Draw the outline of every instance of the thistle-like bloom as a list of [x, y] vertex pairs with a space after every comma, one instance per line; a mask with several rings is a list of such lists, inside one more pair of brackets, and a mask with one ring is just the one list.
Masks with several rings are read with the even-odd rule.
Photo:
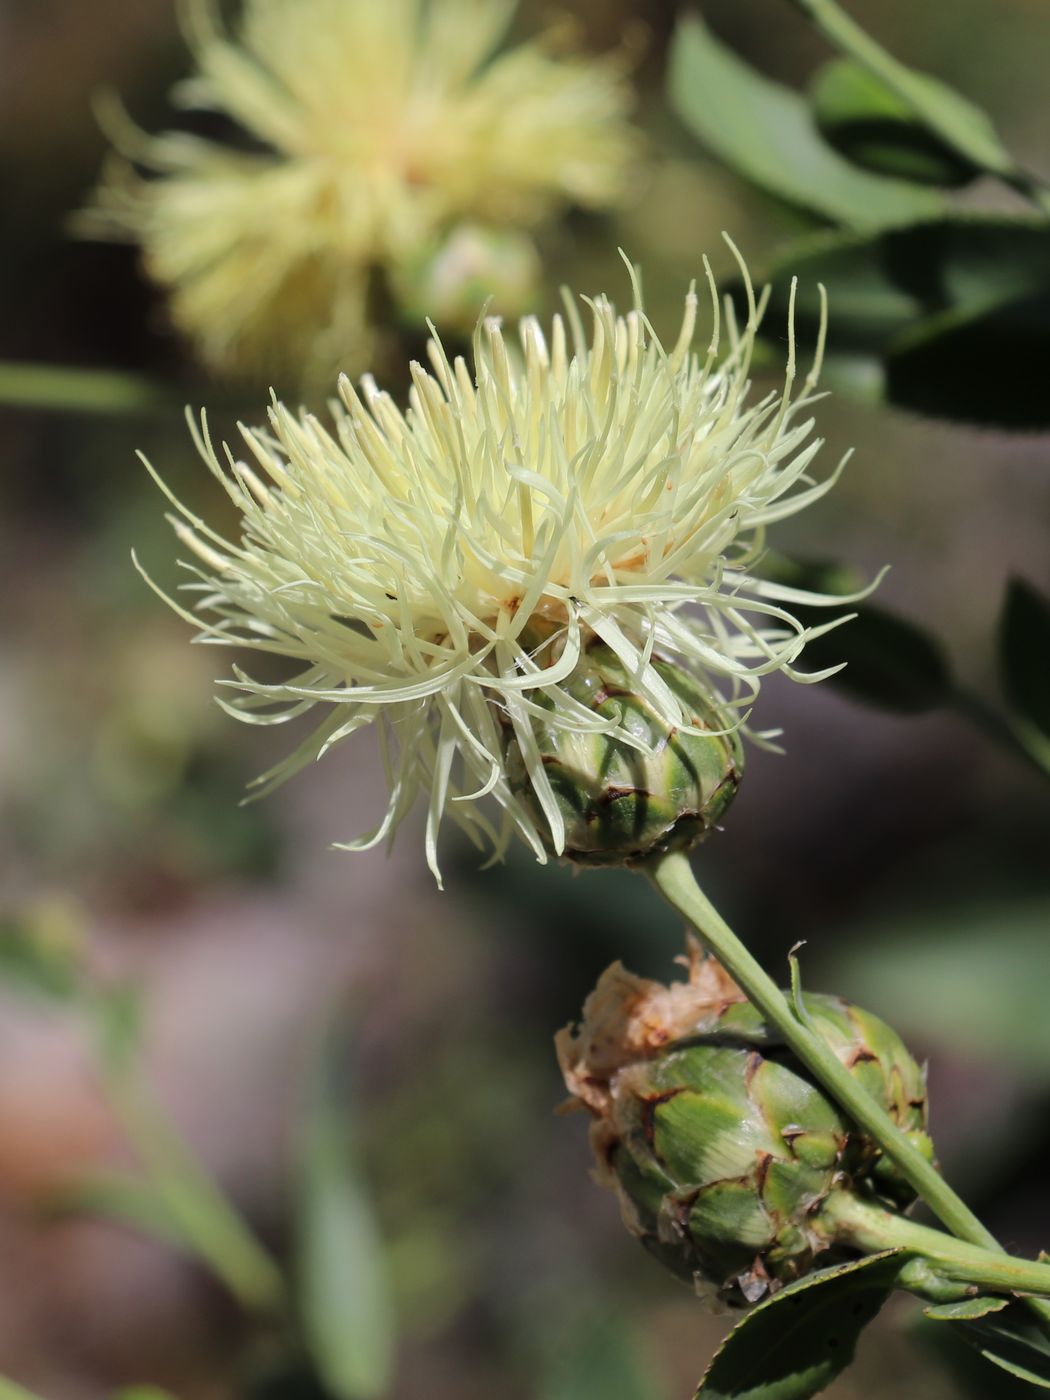
[[187, 32], [198, 72], [173, 93], [177, 104], [230, 118], [248, 139], [230, 143], [177, 132], [148, 138], [115, 112], [108, 121], [118, 149], [91, 212], [80, 220], [86, 232], [141, 243], [149, 275], [169, 291], [172, 317], [212, 364], [229, 371], [308, 377], [367, 362], [367, 303], [372, 272], [382, 269], [396, 285], [399, 268], [413, 266], [462, 222], [530, 230], [566, 202], [601, 208], [619, 197], [637, 138], [625, 117], [631, 100], [622, 60], [551, 54], [540, 40], [499, 51], [518, 0], [246, 0], [236, 34], [223, 31], [212, 0], [184, 0]]
[[[637, 750], [646, 746], [624, 709], [600, 712], [580, 701], [572, 683], [588, 647], [603, 646], [614, 654], [648, 709], [682, 734], [709, 733], [666, 677], [668, 664], [683, 666], [733, 728], [766, 674], [779, 670], [800, 681], [821, 678], [793, 668], [809, 632], [784, 604], [843, 601], [782, 588], [753, 573], [769, 525], [820, 498], [835, 478], [816, 485], [806, 474], [819, 448], [808, 416], [818, 365], [796, 395], [793, 334], [784, 389], [748, 404], [749, 364], [761, 309], [750, 294], [749, 321], [739, 331], [727, 303], [728, 349], [720, 361], [720, 302], [708, 268], [713, 330], [705, 353], [693, 352], [699, 297], [690, 289], [677, 341], [665, 349], [646, 318], [636, 277], [634, 309], [621, 316], [604, 296], [589, 302], [590, 333], [571, 298], [547, 337], [534, 317], [520, 321], [518, 350], [491, 318], [476, 330], [473, 367], [448, 359], [435, 332], [429, 346], [430, 371], [415, 363], [406, 413], [367, 376], [357, 391], [344, 376], [332, 429], [273, 400], [267, 429], [241, 428], [248, 459], [215, 452], [205, 422], [195, 434], [198, 449], [243, 516], [241, 538], [229, 542], [181, 508], [174, 528], [196, 556], [197, 608], [180, 613], [201, 627], [199, 640], [275, 654], [294, 662], [295, 673], [279, 683], [253, 679], [239, 668], [223, 684], [241, 693], [224, 707], [250, 724], [276, 724], [320, 706], [328, 712], [317, 730], [260, 783], [268, 790], [361, 728], [375, 728], [389, 776], [390, 804], [376, 831], [347, 848], [371, 846], [391, 834], [420, 793], [428, 794], [427, 854], [435, 874], [437, 830], [445, 813], [501, 855], [516, 830], [541, 858], [564, 848], [566, 827], [536, 735], [602, 733]], [[528, 803], [508, 778], [508, 744], [532, 787]], [[485, 816], [485, 798], [502, 810], [496, 826]]]
[[[713, 1288], [730, 1304], [744, 1306], [827, 1262], [853, 1238], [840, 1230], [838, 1210], [860, 1201], [878, 1205], [886, 1222], [911, 1204], [915, 1193], [877, 1143], [842, 1116], [723, 969], [690, 941], [688, 952], [689, 981], [666, 985], [633, 976], [618, 962], [606, 970], [585, 1005], [582, 1024], [562, 1030], [554, 1041], [573, 1106], [589, 1111], [598, 1180], [617, 1192], [625, 1225], [663, 1264], [707, 1293]], [[805, 994], [804, 1009], [812, 1029], [929, 1161], [934, 1153], [928, 1133], [925, 1075], [895, 1032], [875, 1016], [836, 997]]]

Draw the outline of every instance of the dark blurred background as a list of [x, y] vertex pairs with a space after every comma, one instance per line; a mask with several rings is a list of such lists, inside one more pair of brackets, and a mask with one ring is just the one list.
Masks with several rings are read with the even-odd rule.
[[[222, 507], [174, 407], [135, 417], [0, 409], [0, 630], [0, 866], [7, 917], [82, 940], [100, 976], [135, 977], [145, 989], [145, 1060], [159, 1099], [277, 1253], [289, 1248], [288, 1186], [301, 1059], [316, 1022], [339, 1006], [352, 1010], [356, 1124], [393, 1275], [399, 1325], [398, 1400], [577, 1400], [621, 1392], [595, 1388], [593, 1359], [615, 1351], [623, 1395], [686, 1396], [726, 1326], [649, 1261], [620, 1228], [614, 1200], [591, 1183], [584, 1120], [551, 1116], [563, 1094], [550, 1043], [611, 959], [666, 977], [682, 931], [635, 876], [539, 868], [523, 852], [488, 872], [448, 834], [443, 895], [425, 872], [419, 824], [408, 824], [391, 854], [338, 855], [327, 846], [370, 827], [383, 803], [383, 774], [363, 734], [261, 805], [238, 806], [246, 782], [284, 752], [289, 736], [240, 728], [209, 701], [224, 657], [188, 643], [187, 628], [148, 591], [129, 562], [133, 546], [162, 587], [179, 581], [162, 500], [133, 454], [145, 450], [183, 499], [219, 515]], [[777, 677], [764, 688], [758, 721], [786, 729], [786, 757], [755, 752], [726, 830], [699, 852], [695, 866], [714, 899], [774, 972], [800, 939], [806, 983], [853, 997], [890, 1018], [929, 1061], [934, 1131], [946, 1172], [1007, 1246], [1032, 1253], [1050, 1242], [1050, 1032], [1044, 1006], [1050, 963], [1050, 786], [956, 716], [887, 717], [822, 686], [798, 687]], [[231, 1396], [251, 1338], [222, 1290], [176, 1253], [117, 1224], [43, 1218], [50, 1194], [88, 1169], [125, 1162], [128, 1149], [99, 1089], [74, 1019], [0, 991], [0, 1370], [51, 1400], [93, 1400], [132, 1383], [154, 1382], [189, 1400]], [[170, 0], [0, 0], [0, 170], [6, 195], [0, 242], [0, 359], [144, 371], [196, 403], [214, 392], [167, 329], [162, 298], [141, 280], [133, 250], [74, 241], [66, 221], [87, 197], [104, 147], [89, 107], [99, 87], [116, 87], [145, 127], [166, 121], [165, 92], [186, 64]], [[994, 623], [1010, 571], [1049, 584], [1047, 440], [978, 432], [833, 399], [820, 409], [827, 469], [852, 444], [857, 456], [833, 495], [778, 531], [779, 549], [872, 571], [892, 563], [879, 599], [936, 632], [975, 691], [992, 693]], [[617, 43], [627, 22], [643, 20], [650, 34], [638, 77], [652, 157], [616, 219], [575, 218], [550, 241], [551, 283], [627, 295], [617, 244], [643, 265], [654, 320], [667, 327], [704, 250], [727, 272], [726, 228], [754, 264], [795, 230], [789, 215], [701, 156], [667, 112], [661, 94], [662, 57], [675, 13], [671, 1], [589, 0], [573, 8], [595, 48]], [[957, 0], [950, 8], [870, 0], [853, 10], [895, 52], [986, 104], [1014, 153], [1047, 173], [1046, 67], [1050, 13], [1043, 0]], [[863, 1339], [859, 1365], [828, 1393], [836, 1399], [1010, 1395], [994, 1373], [944, 1365], [903, 1300]], [[768, 73], [802, 83], [825, 50], [784, 0], [713, 0], [702, 7], [713, 28]], [[263, 390], [217, 422], [262, 415]], [[974, 206], [1004, 198], [975, 188]], [[525, 27], [549, 10], [527, 4]]]

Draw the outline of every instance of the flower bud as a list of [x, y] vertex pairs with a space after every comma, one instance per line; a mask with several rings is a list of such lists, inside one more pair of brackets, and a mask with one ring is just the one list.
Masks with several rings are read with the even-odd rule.
[[405, 317], [414, 327], [421, 318], [429, 318], [442, 327], [469, 333], [488, 305], [496, 315], [517, 318], [535, 309], [539, 296], [542, 268], [536, 245], [529, 236], [515, 231], [467, 223], [459, 225], [439, 241], [433, 241], [391, 270], [391, 281]]
[[[743, 768], [743, 750], [731, 716], [716, 708], [703, 686], [681, 666], [653, 657], [652, 668], [680, 702], [691, 726], [702, 726], [712, 732], [700, 735], [686, 733], [663, 717], [632, 680], [624, 664], [606, 644], [592, 638], [570, 680], [562, 686], [572, 698], [604, 718], [616, 720], [642, 748], [604, 733], [574, 731], [538, 720], [533, 725], [539, 751], [565, 825], [564, 857], [588, 865], [630, 864], [655, 853], [693, 847], [714, 828], [736, 794]], [[508, 780], [542, 832], [549, 826], [531, 784], [517, 741], [508, 728], [506, 759]], [[538, 703], [551, 705], [539, 691]]]
[[[625, 1224], [668, 1268], [735, 1305], [748, 1304], [812, 1269], [816, 1257], [835, 1247], [835, 1226], [822, 1220], [821, 1208], [833, 1193], [850, 1192], [896, 1209], [908, 1204], [911, 1193], [874, 1144], [830, 1102], [716, 962], [702, 958], [694, 943], [689, 958], [689, 981], [665, 986], [629, 975], [618, 962], [606, 971], [585, 1006], [582, 1025], [561, 1031], [556, 1039], [559, 1062], [575, 1102], [593, 1114], [591, 1135], [600, 1181], [617, 1191]], [[924, 1075], [898, 1037], [878, 1019], [833, 996], [807, 995], [804, 1005], [815, 1029], [903, 1130], [928, 1152]]]

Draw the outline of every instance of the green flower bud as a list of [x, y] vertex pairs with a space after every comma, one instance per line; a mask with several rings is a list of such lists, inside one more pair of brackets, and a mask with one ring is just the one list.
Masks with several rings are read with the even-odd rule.
[[420, 318], [429, 317], [441, 326], [469, 334], [488, 305], [494, 314], [516, 318], [536, 309], [543, 268], [534, 241], [523, 233], [468, 223], [457, 226], [441, 240], [432, 242], [390, 272], [395, 293], [407, 320], [414, 327]]
[[[743, 751], [733, 718], [714, 706], [707, 690], [681, 666], [653, 657], [652, 669], [678, 699], [692, 726], [704, 726], [711, 734], [688, 734], [662, 717], [652, 702], [638, 691], [621, 659], [605, 644], [592, 637], [571, 679], [562, 686], [574, 699], [604, 718], [616, 720], [643, 748], [601, 733], [579, 733], [535, 720], [534, 731], [544, 766], [565, 823], [564, 857], [588, 865], [628, 864], [658, 852], [689, 848], [704, 838], [716, 825], [737, 792], [743, 768]], [[506, 764], [508, 780], [543, 833], [549, 825], [537, 799], [516, 739], [506, 728]], [[542, 706], [546, 700], [539, 691], [535, 697]]]
[[[692, 948], [689, 981], [665, 986], [628, 975], [619, 963], [606, 971], [585, 1007], [583, 1024], [560, 1032], [556, 1042], [562, 1070], [576, 1101], [593, 1114], [592, 1139], [601, 1181], [617, 1190], [626, 1226], [674, 1272], [740, 1306], [762, 1296], [833, 1257], [836, 1227], [822, 1219], [821, 1208], [833, 1193], [849, 1192], [897, 1210], [909, 1203], [913, 1194], [878, 1148], [831, 1103], [718, 965]], [[836, 997], [807, 995], [804, 1004], [814, 1028], [903, 1130], [929, 1154], [924, 1075], [896, 1034], [875, 1017]]]

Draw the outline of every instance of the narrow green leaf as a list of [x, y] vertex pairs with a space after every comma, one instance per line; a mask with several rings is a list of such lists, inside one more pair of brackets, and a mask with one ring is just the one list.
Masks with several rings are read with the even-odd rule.
[[724, 163], [768, 192], [824, 218], [863, 230], [935, 216], [945, 207], [939, 195], [906, 182], [886, 179], [859, 170], [829, 148], [819, 134], [803, 96], [762, 76], [715, 38], [698, 16], [692, 15], [681, 21], [674, 37], [670, 58], [669, 95], [671, 103], [689, 130]]
[[960, 1321], [952, 1324], [960, 1336], [988, 1360], [1015, 1377], [1039, 1388], [1050, 1389], [1050, 1340], [1036, 1324], [1029, 1320], [1031, 1316], [1023, 1304], [1015, 1302], [1001, 1311], [977, 1319]]
[[1010, 582], [999, 626], [999, 644], [1000, 666], [1006, 696], [1017, 717], [1019, 736], [1035, 757], [1050, 768], [1050, 601], [1021, 578], [1013, 578]]
[[125, 982], [95, 991], [88, 1005], [97, 1037], [97, 1050], [107, 1073], [118, 1074], [125, 1072], [136, 1059], [141, 1048], [143, 1012], [140, 988]]
[[133, 1056], [99, 1060], [107, 1095], [147, 1173], [149, 1181], [170, 1220], [180, 1246], [198, 1259], [220, 1278], [245, 1308], [270, 1314], [282, 1303], [283, 1281], [277, 1265], [232, 1204], [161, 1110], [143, 1079]]
[[180, 402], [166, 387], [131, 372], [89, 369], [72, 366], [0, 362], [0, 406], [80, 414], [143, 415], [174, 411]]
[[330, 1056], [322, 1051], [312, 1069], [300, 1139], [297, 1199], [298, 1296], [304, 1339], [324, 1386], [336, 1400], [370, 1400], [387, 1394], [393, 1366], [394, 1323], [383, 1243], [351, 1133], [352, 1110], [347, 1092], [335, 1093]]
[[1023, 1363], [1013, 1360], [1011, 1356], [1003, 1354], [1001, 1350], [981, 1349], [981, 1355], [1010, 1375], [1017, 1379], [1039, 1388], [1050, 1389], [1050, 1376], [1042, 1374]]
[[1009, 1299], [1000, 1297], [987, 1296], [950, 1303], [930, 1305], [924, 1309], [925, 1316], [935, 1320], [954, 1321], [963, 1321], [974, 1320], [1002, 1310], [1009, 1305]]
[[[915, 624], [873, 605], [865, 604], [855, 608], [855, 618], [809, 644], [805, 653], [807, 668], [814, 670], [845, 662], [845, 668], [831, 679], [835, 686], [858, 700], [896, 713], [920, 714], [946, 704], [953, 692], [952, 677], [945, 655], [936, 640]], [[834, 613], [807, 608], [802, 619], [811, 624], [827, 620]]]
[[82, 1177], [48, 1198], [45, 1209], [48, 1214], [93, 1216], [122, 1223], [171, 1245], [182, 1248], [188, 1247], [179, 1226], [159, 1192], [147, 1181], [115, 1171], [91, 1173]]
[[0, 1375], [0, 1400], [41, 1400], [36, 1395], [20, 1385]]
[[[79, 1208], [121, 1219], [184, 1249], [210, 1268], [246, 1307], [270, 1312], [281, 1300], [283, 1283], [276, 1265], [158, 1107], [140, 1072], [141, 1006], [137, 989], [127, 983], [103, 987], [91, 981], [82, 968], [82, 938], [66, 918], [54, 920], [46, 910], [33, 912], [21, 922], [0, 928], [0, 975], [36, 994], [58, 1000], [85, 1019], [92, 1033], [97, 1068], [108, 1099], [144, 1166], [148, 1180], [98, 1177], [79, 1187]], [[78, 1187], [65, 1195], [66, 1209], [72, 1209]]]
[[957, 187], [969, 183], [981, 172], [979, 167], [959, 154], [916, 117], [912, 107], [867, 68], [851, 59], [836, 59], [821, 67], [810, 89], [810, 98], [819, 131], [832, 147], [855, 164], [874, 173], [944, 187]]
[[977, 106], [938, 80], [905, 66], [861, 29], [834, 0], [795, 0], [796, 5], [805, 13], [832, 44], [864, 67], [885, 86], [895, 93], [929, 129], [963, 157], [990, 172], [1010, 177], [1016, 170], [1015, 163], [999, 139], [989, 117]]
[[827, 1386], [851, 1363], [860, 1332], [873, 1320], [893, 1290], [904, 1251], [891, 1250], [815, 1273], [785, 1288], [749, 1313], [731, 1332], [716, 1355], [696, 1392], [697, 1400], [809, 1400]]

